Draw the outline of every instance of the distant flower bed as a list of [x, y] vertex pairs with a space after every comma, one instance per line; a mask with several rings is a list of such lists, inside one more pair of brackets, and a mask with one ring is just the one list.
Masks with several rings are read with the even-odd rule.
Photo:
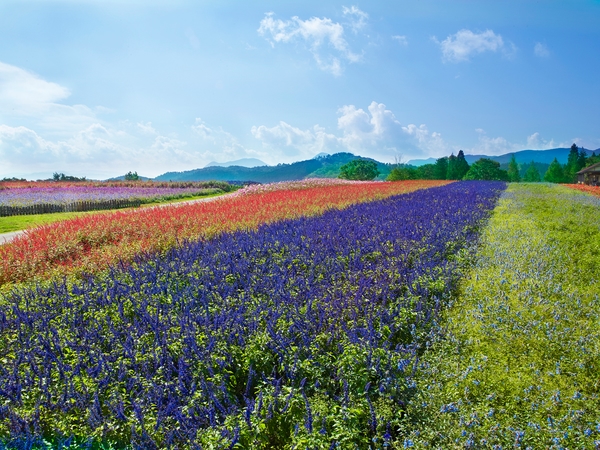
[[568, 187], [588, 193], [600, 197], [600, 186], [593, 186], [582, 184], [567, 184]]
[[0, 206], [26, 206], [40, 204], [66, 204], [81, 201], [98, 201], [115, 200], [138, 199], [146, 202], [171, 197], [202, 195], [219, 192], [219, 190], [214, 188], [205, 189], [196, 187], [182, 188], [161, 188], [151, 187], [147, 188], [137, 187], [106, 187], [84, 186], [74, 186], [70, 187], [40, 187], [4, 189], [0, 191]]
[[294, 181], [287, 181], [265, 184], [251, 184], [236, 192], [236, 195], [243, 195], [254, 194], [284, 190], [301, 190], [319, 187], [325, 187], [343, 185], [351, 185], [362, 184], [369, 187], [372, 183], [383, 183], [376, 181], [355, 181], [333, 178], [311, 178], [307, 179]]

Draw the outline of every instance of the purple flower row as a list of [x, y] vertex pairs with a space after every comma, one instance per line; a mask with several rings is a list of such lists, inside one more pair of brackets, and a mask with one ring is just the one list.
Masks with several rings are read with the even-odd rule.
[[0, 190], [0, 206], [27, 206], [39, 204], [66, 204], [81, 201], [93, 201], [139, 199], [146, 201], [162, 198], [168, 196], [193, 195], [207, 190], [198, 187], [176, 188], [120, 187], [107, 187], [73, 186], [71, 187], [43, 188], [16, 188]]
[[[360, 427], [352, 435], [365, 449], [373, 439], [390, 440], [395, 430], [382, 418], [392, 410], [397, 417], [414, 389], [413, 371], [419, 354], [436, 335], [438, 313], [458, 280], [452, 256], [471, 242], [506, 184], [498, 182], [460, 182], [327, 212], [321, 216], [283, 221], [262, 226], [256, 231], [240, 231], [201, 242], [185, 244], [165, 255], [147, 256], [131, 267], [116, 268], [110, 273], [74, 285], [56, 283], [51, 288], [14, 291], [0, 306], [0, 429], [0, 434], [27, 438], [61, 428], [55, 418], [88, 419], [80, 434], [131, 442], [134, 448], [205, 447], [198, 438], [213, 429], [214, 448], [251, 447], [257, 438], [276, 448], [307, 435], [334, 446], [342, 425]], [[42, 408], [47, 413], [41, 416], [31, 411]], [[352, 421], [347, 414], [358, 414]]]

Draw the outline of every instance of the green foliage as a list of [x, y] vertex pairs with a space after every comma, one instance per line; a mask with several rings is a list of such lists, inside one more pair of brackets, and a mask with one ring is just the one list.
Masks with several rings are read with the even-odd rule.
[[469, 165], [465, 158], [464, 153], [461, 149], [455, 157], [453, 154], [448, 158], [448, 164], [446, 178], [444, 179], [453, 180], [458, 180], [462, 179], [468, 173], [469, 169]]
[[586, 155], [583, 149], [580, 151], [576, 144], [572, 144], [568, 157], [568, 161], [564, 168], [564, 178], [565, 182], [572, 183], [577, 181], [577, 172], [585, 167], [586, 163]]
[[393, 181], [410, 180], [419, 179], [418, 169], [411, 166], [405, 165], [398, 165], [392, 169], [390, 173], [386, 179], [388, 181]]
[[513, 154], [509, 163], [508, 170], [508, 178], [510, 182], [520, 182], [521, 178], [519, 172], [519, 167], [514, 154]]
[[488, 158], [482, 158], [472, 164], [469, 170], [466, 174], [463, 179], [468, 180], [493, 180], [508, 181], [508, 173], [505, 171], [500, 169], [500, 165], [499, 163]]
[[421, 166], [417, 167], [417, 179], [425, 179], [430, 180], [437, 179], [436, 176], [436, 165], [434, 164], [426, 164]]
[[86, 181], [86, 177], [82, 177], [80, 178], [78, 177], [65, 175], [64, 173], [59, 173], [55, 172], [54, 174], [53, 172], [53, 176], [52, 180], [57, 182], [60, 181], [68, 181], [73, 182]]
[[598, 155], [595, 154], [595, 151], [591, 156], [586, 158], [584, 167], [588, 167], [592, 165], [600, 162], [600, 154]]
[[541, 181], [541, 177], [539, 172], [534, 162], [532, 161], [531, 161], [523, 178], [523, 181], [528, 182], [539, 182]]
[[460, 297], [446, 315], [448, 334], [423, 359], [417, 374], [419, 395], [409, 403], [404, 429], [414, 448], [534, 448], [596, 448], [600, 435], [600, 387], [598, 383], [600, 363], [600, 229], [597, 224], [600, 204], [595, 198], [561, 186], [545, 184], [511, 184], [502, 198], [482, 236], [480, 250], [470, 275], [462, 282]]
[[446, 180], [448, 169], [448, 157], [444, 157], [437, 159], [435, 165], [435, 179], [442, 180]]
[[364, 180], [362, 181], [372, 180], [379, 175], [379, 171], [375, 162], [361, 159], [355, 159], [342, 166], [340, 169], [340, 173], [339, 178], [351, 180]]
[[411, 180], [419, 179], [420, 180], [435, 180], [437, 175], [436, 164], [426, 164], [418, 167], [402, 164], [403, 165], [398, 165], [392, 169], [386, 180], [388, 181]]
[[544, 181], [554, 183], [562, 183], [569, 182], [568, 178], [565, 176], [565, 172], [564, 167], [560, 164], [556, 158], [555, 158], [549, 167], [544, 177]]
[[124, 177], [125, 181], [137, 181], [140, 179], [138, 174], [136, 173], [138, 172], [133, 172], [129, 171]]

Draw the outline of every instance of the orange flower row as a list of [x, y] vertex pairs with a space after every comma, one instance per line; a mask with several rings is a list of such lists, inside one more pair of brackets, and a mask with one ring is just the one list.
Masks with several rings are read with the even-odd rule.
[[593, 186], [582, 184], [566, 184], [565, 186], [582, 191], [582, 192], [586, 192], [596, 196], [600, 196], [600, 186]]

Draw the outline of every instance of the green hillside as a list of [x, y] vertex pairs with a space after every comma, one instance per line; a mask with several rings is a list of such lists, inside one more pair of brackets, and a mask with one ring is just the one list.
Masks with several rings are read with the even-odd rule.
[[362, 159], [374, 161], [378, 164], [380, 174], [378, 179], [386, 179], [393, 165], [379, 162], [369, 158], [364, 158], [348, 153], [335, 153], [337, 154], [320, 156], [313, 159], [287, 164], [279, 164], [275, 166], [263, 166], [250, 168], [239, 166], [233, 166], [225, 167], [213, 166], [181, 172], [168, 172], [155, 178], [158, 181], [200, 181], [209, 180], [232, 181], [251, 181], [265, 183], [303, 179], [312, 177], [325, 178], [336, 178], [339, 174], [340, 167], [353, 159]]

